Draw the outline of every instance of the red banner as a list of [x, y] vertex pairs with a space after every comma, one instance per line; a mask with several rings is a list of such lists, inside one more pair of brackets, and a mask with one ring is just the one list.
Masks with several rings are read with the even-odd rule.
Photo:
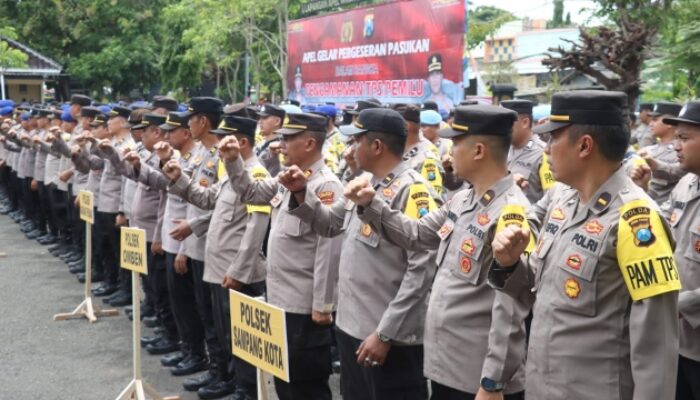
[[289, 98], [299, 100], [303, 105], [330, 102], [345, 104], [372, 97], [388, 103], [416, 103], [432, 100], [436, 101], [441, 109], [448, 110], [459, 103], [462, 98], [463, 54], [465, 27], [465, 5], [463, 0], [414, 0], [395, 2], [290, 22], [288, 26], [288, 44], [289, 66], [288, 74]]

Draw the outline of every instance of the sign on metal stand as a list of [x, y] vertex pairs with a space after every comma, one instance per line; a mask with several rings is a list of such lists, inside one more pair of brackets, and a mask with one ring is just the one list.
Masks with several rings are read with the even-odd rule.
[[92, 226], [94, 223], [94, 197], [92, 192], [88, 191], [80, 191], [79, 196], [80, 208], [79, 208], [81, 220], [85, 221], [85, 273], [84, 300], [78, 305], [76, 309], [69, 313], [62, 313], [54, 315], [53, 319], [56, 321], [80, 318], [87, 318], [92, 324], [96, 321], [97, 317], [106, 316], [114, 316], [119, 314], [118, 310], [114, 309], [101, 310], [97, 304], [93, 302], [91, 290], [92, 284]]
[[148, 398], [155, 400], [178, 400], [179, 396], [169, 397], [163, 397], [151, 386], [143, 380], [141, 365], [141, 351], [140, 338], [141, 334], [140, 323], [141, 312], [140, 307], [140, 295], [139, 274], [147, 274], [146, 232], [142, 229], [121, 227], [120, 267], [132, 271], [133, 333], [133, 379], [119, 395], [116, 400], [144, 400]]

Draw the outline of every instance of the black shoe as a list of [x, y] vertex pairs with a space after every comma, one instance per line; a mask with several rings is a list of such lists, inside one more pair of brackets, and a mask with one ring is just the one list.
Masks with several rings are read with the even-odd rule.
[[[100, 282], [104, 280], [104, 278], [102, 274], [97, 274], [93, 273], [91, 276], [91, 282], [94, 283]], [[78, 273], [76, 275], [80, 283], [85, 283], [85, 273]]]
[[83, 264], [78, 264], [71, 266], [67, 269], [73, 274], [78, 274], [82, 273], [83, 275], [85, 272], [85, 265]]
[[186, 378], [183, 382], [183, 388], [187, 391], [197, 391], [202, 388], [218, 380], [217, 376], [209, 370], [200, 375], [196, 377]]
[[251, 389], [247, 389], [242, 387], [237, 387], [233, 395], [229, 400], [256, 400], [258, 397], [255, 388]]
[[71, 256], [66, 258], [64, 261], [68, 263], [72, 263], [78, 261], [82, 259], [84, 259], [84, 255], [79, 253], [76, 253]]
[[[118, 290], [113, 293], [107, 298], [103, 300], [103, 302], [108, 303], [122, 296], [127, 293], [122, 289], [120, 287]], [[118, 287], [119, 287], [118, 283], [117, 286]]]
[[52, 236], [51, 233], [45, 232], [44, 234], [36, 238], [37, 241], [45, 240]]
[[236, 389], [235, 383], [233, 379], [227, 381], [219, 380], [197, 390], [200, 399], [205, 400], [211, 400], [221, 398], [230, 395], [234, 393]]
[[73, 267], [79, 265], [85, 266], [85, 261], [84, 257], [81, 257], [81, 258], [75, 261], [68, 262], [66, 263], [70, 266], [68, 267]]
[[171, 374], [175, 376], [182, 376], [194, 374], [194, 373], [204, 371], [209, 368], [209, 364], [207, 358], [203, 356], [199, 355], [191, 355], [170, 369]]
[[[111, 299], [109, 302], [110, 305], [116, 307], [121, 307], [129, 305], [133, 304], [132, 303], [132, 295], [129, 293], [124, 293], [124, 294], [118, 297]], [[160, 353], [163, 354], [165, 353]]]
[[165, 327], [161, 325], [154, 328], [153, 329], [154, 334], [163, 334], [166, 332], [166, 328]]
[[40, 236], [44, 234], [45, 233], [37, 229], [36, 229], [29, 232], [25, 233], [25, 237], [28, 239], [35, 239]]
[[152, 355], [161, 355], [171, 353], [179, 350], [179, 343], [175, 340], [167, 337], [163, 337], [160, 341], [152, 344], [150, 344], [145, 347], [146, 351]]
[[70, 249], [65, 252], [58, 255], [60, 256], [58, 256], [61, 260], [65, 261], [68, 259], [72, 258], [79, 254], [76, 250], [72, 249]]
[[182, 351], [178, 351], [161, 357], [160, 361], [162, 366], [167, 367], [173, 367], [180, 363], [188, 357], [187, 353]]
[[53, 244], [57, 242], [57, 238], [55, 236], [51, 236], [42, 240], [38, 240], [39, 244], [44, 245], [49, 245]]
[[146, 317], [151, 317], [156, 315], [156, 311], [155, 310], [150, 304], [145, 302], [141, 302], [141, 313], [142, 319]]
[[154, 335], [152, 336], [141, 336], [140, 341], [140, 342], [143, 347], [160, 342], [163, 338], [163, 336], [161, 335]]
[[93, 294], [97, 297], [102, 297], [109, 296], [118, 291], [118, 287], [114, 284], [107, 283], [102, 285], [98, 288], [93, 289]]
[[34, 223], [30, 222], [23, 224], [20, 225], [20, 230], [21, 232], [26, 234], [27, 233], [36, 230]]
[[142, 318], [143, 323], [146, 327], [150, 328], [154, 328], [160, 325], [160, 321], [158, 317], [156, 316], [149, 316], [151, 317], [146, 317]]

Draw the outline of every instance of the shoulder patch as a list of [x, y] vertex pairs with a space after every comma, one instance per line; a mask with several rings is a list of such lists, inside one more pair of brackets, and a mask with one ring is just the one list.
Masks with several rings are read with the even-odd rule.
[[[217, 163], [217, 181], [220, 181], [227, 177], [228, 177], [226, 169], [224, 164], [222, 160], [220, 158]], [[208, 165], [207, 166], [208, 168], [212, 168]]]
[[327, 205], [331, 205], [334, 203], [335, 197], [335, 192], [331, 191], [332, 190], [329, 190], [325, 191], [321, 191], [317, 193], [317, 195], [322, 204]]
[[428, 188], [422, 183], [415, 183], [410, 186], [408, 196], [404, 210], [404, 214], [413, 219], [418, 219], [437, 209], [437, 204], [429, 192]]
[[616, 253], [618, 264], [631, 297], [635, 301], [641, 300], [669, 292], [680, 290], [681, 285], [674, 258], [671, 244], [660, 216], [644, 198], [625, 203], [619, 210], [620, 216], [619, 221]]
[[538, 172], [540, 177], [540, 180], [543, 191], [549, 190], [556, 182], [553, 177], [551, 170], [547, 161], [547, 154], [542, 151], [542, 158], [540, 167]]

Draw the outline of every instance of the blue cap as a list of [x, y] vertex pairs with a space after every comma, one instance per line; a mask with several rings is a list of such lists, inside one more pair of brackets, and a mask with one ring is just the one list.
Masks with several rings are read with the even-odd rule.
[[133, 109], [146, 108], [150, 108], [151, 106], [152, 105], [147, 102], [142, 100], [138, 100], [140, 101], [136, 101], [129, 106], [133, 111]]
[[14, 101], [10, 99], [6, 99], [8, 100], [0, 100], [0, 108], [13, 107], [14, 107]]
[[110, 113], [111, 109], [111, 107], [104, 105], [98, 107], [102, 113], [108, 115]]
[[322, 105], [316, 108], [316, 112], [322, 114], [326, 115], [328, 118], [335, 119], [337, 115], [338, 110], [334, 106], [330, 105]]
[[303, 113], [303, 112], [300, 107], [297, 106], [292, 104], [282, 104], [278, 106], [285, 111], [287, 113], [294, 113], [299, 114]]
[[29, 112], [25, 112], [21, 114], [21, 120], [24, 121], [28, 121], [30, 117], [30, 113]]
[[433, 110], [425, 110], [420, 113], [420, 120], [421, 124], [430, 125], [438, 125], [442, 122], [442, 118], [440, 114]]
[[4, 116], [11, 115], [13, 112], [13, 106], [5, 106], [0, 109], [0, 116]]
[[317, 107], [314, 105], [305, 105], [301, 107], [301, 108], [303, 112], [313, 112], [317, 111]]
[[61, 116], [61, 120], [65, 122], [76, 122], [74, 118], [72, 116], [70, 112], [70, 110], [64, 110]]
[[180, 112], [188, 111], [187, 110], [187, 105], [185, 104], [180, 104], [178, 107], [177, 111]]

